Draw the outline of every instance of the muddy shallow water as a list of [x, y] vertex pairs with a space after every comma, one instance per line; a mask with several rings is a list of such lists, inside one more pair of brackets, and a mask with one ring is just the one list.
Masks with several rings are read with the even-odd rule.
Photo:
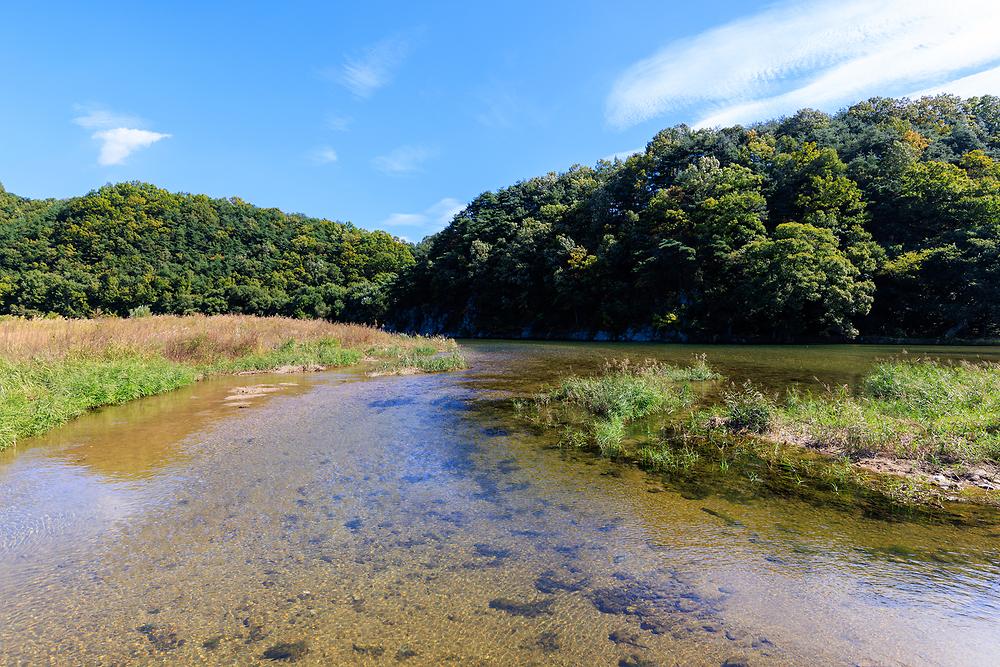
[[[554, 448], [552, 438], [516, 422], [499, 398], [536, 389], [568, 373], [593, 371], [609, 356], [654, 357], [682, 362], [698, 351], [733, 380], [748, 376], [769, 385], [855, 382], [874, 359], [903, 353], [901, 348], [846, 346], [833, 348], [713, 347], [476, 342], [464, 345], [473, 367], [463, 373], [370, 379], [351, 372], [221, 379], [88, 416], [0, 456], [0, 646], [3, 662], [78, 664], [167, 663], [256, 664], [287, 656], [306, 664], [616, 665], [789, 664], [982, 665], [1000, 663], [1000, 526], [989, 513], [943, 515], [936, 520], [885, 519], [790, 498], [738, 498], [688, 493], [642, 471]], [[996, 358], [998, 348], [910, 348], [906, 353]]]

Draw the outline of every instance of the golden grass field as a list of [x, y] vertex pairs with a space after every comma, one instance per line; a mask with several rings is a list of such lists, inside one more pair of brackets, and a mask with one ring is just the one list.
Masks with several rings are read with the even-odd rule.
[[0, 319], [0, 357], [12, 360], [41, 359], [60, 359], [74, 354], [99, 355], [120, 351], [162, 356], [172, 361], [198, 363], [221, 359], [231, 359], [275, 349], [290, 340], [301, 344], [330, 338], [350, 349], [428, 344], [428, 340], [397, 335], [371, 326], [279, 317], [260, 317], [244, 315], [186, 316], [159, 315], [139, 318], [57, 319]]

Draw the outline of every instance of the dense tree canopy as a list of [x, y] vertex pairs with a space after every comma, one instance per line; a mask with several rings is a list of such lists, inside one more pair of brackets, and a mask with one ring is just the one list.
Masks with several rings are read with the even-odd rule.
[[629, 335], [716, 340], [849, 338], [859, 334], [919, 337], [1000, 337], [1000, 254], [1000, 98], [937, 96], [914, 101], [874, 98], [832, 115], [807, 109], [787, 118], [747, 127], [694, 130], [682, 125], [659, 132], [640, 155], [535, 178], [477, 197], [446, 229], [419, 245], [416, 264], [400, 279], [396, 318], [403, 327], [476, 335]]
[[538, 336], [623, 336], [701, 340], [773, 340], [846, 339], [861, 334], [906, 337], [1000, 338], [1000, 98], [939, 96], [914, 101], [873, 98], [832, 115], [807, 109], [788, 117], [752, 126], [694, 130], [682, 125], [658, 132], [642, 154], [527, 180], [477, 197], [444, 230], [413, 247], [383, 232], [366, 232], [351, 225], [254, 207], [240, 200], [171, 193], [143, 183], [114, 184], [69, 200], [28, 200], [0, 190], [0, 313], [87, 316], [98, 312], [123, 314], [143, 304], [160, 313], [235, 312], [389, 322], [398, 328], [465, 335]]
[[2, 312], [30, 315], [54, 313], [70, 316], [88, 316], [96, 313], [125, 314], [134, 307], [146, 305], [155, 313], [240, 313], [375, 321], [384, 318], [389, 291], [399, 272], [414, 263], [410, 246], [386, 233], [363, 231], [351, 225], [254, 207], [238, 199], [213, 199], [200, 195], [174, 194], [141, 182], [107, 186], [83, 196], [62, 201], [29, 201], [0, 190], [0, 308]]

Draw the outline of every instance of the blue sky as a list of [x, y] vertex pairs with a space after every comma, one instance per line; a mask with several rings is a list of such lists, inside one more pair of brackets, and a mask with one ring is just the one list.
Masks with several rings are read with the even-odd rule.
[[145, 180], [173, 190], [241, 197], [253, 203], [385, 229], [414, 241], [441, 228], [458, 208], [481, 192], [525, 178], [641, 148], [658, 129], [680, 122], [703, 126], [753, 122], [808, 106], [830, 110], [871, 95], [913, 95], [944, 90], [964, 94], [1000, 93], [1000, 3], [990, 0], [887, 0], [824, 0], [798, 3], [621, 1], [465, 2], [114, 3], [6, 3], [0, 27], [0, 66], [4, 89], [0, 111], [0, 181], [12, 192], [33, 197], [78, 195], [110, 181]]

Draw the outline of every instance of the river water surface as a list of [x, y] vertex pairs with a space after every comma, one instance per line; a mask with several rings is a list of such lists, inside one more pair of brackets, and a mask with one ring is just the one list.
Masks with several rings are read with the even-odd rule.
[[636, 469], [556, 447], [553, 435], [534, 431], [514, 418], [505, 399], [550, 385], [566, 374], [596, 371], [607, 358], [627, 356], [684, 362], [697, 352], [735, 382], [748, 377], [777, 391], [785, 386], [854, 383], [875, 359], [905, 354], [998, 359], [999, 348], [748, 347], [478, 342], [463, 344], [472, 368], [458, 373], [374, 379], [352, 372], [214, 379], [178, 392], [96, 412], [0, 455], [0, 657], [7, 664], [258, 664], [283, 656], [305, 664], [510, 665], [774, 665], [1000, 665], [1000, 528], [993, 514], [952, 507], [931, 517], [886, 516], [846, 502], [833, 507], [806, 498], [699, 493]]

